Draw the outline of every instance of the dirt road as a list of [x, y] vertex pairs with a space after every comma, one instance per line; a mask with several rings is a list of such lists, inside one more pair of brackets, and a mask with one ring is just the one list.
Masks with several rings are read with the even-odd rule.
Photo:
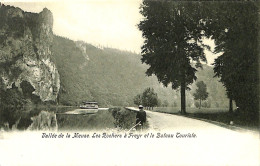
[[[154, 131], [164, 131], [183, 130], [197, 130], [195, 131], [207, 130], [217, 132], [215, 131], [228, 132], [232, 132], [231, 130], [221, 127], [217, 126], [217, 125], [199, 120], [189, 118], [175, 115], [164, 113], [156, 112], [145, 110], [147, 114], [147, 118], [149, 125], [149, 130]], [[131, 107], [127, 107], [127, 108], [132, 110], [139, 111], [137, 108]]]
[[146, 110], [148, 122], [151, 130], [162, 131], [181, 129], [198, 130], [202, 130], [200, 129], [207, 130], [212, 130], [217, 131], [215, 130], [227, 131], [231, 131], [229, 130], [215, 125], [210, 123], [199, 120], [189, 118], [175, 115], [163, 113], [155, 112], [150, 111]]

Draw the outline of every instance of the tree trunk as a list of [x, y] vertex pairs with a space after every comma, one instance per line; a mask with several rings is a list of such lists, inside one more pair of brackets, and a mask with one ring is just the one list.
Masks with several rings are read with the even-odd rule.
[[201, 108], [201, 98], [200, 100], [200, 104], [199, 109]]
[[233, 113], [233, 107], [232, 98], [230, 98], [229, 103], [229, 112], [232, 113]]
[[186, 82], [182, 81], [181, 86], [181, 114], [186, 114], [186, 107], [185, 92], [185, 83]]

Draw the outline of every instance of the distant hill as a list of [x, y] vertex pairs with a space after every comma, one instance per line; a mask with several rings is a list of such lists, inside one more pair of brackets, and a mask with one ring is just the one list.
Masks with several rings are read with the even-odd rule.
[[[58, 98], [59, 104], [72, 105], [76, 105], [85, 100], [88, 101], [97, 101], [102, 106], [126, 106], [133, 105], [133, 97], [148, 87], [153, 87], [158, 94], [161, 101], [167, 100], [172, 106], [174, 102], [178, 105], [180, 105], [180, 92], [172, 90], [171, 87], [165, 88], [158, 82], [156, 76], [149, 77], [145, 76], [145, 73], [147, 66], [141, 63], [140, 59], [140, 55], [133, 53], [105, 47], [104, 48], [98, 47], [79, 41], [75, 42], [69, 39], [57, 36], [54, 36], [52, 48], [51, 49], [53, 53], [52, 60], [56, 65], [60, 74], [61, 88]], [[225, 90], [221, 83], [218, 82], [216, 78], [211, 78], [214, 76], [212, 68], [204, 64], [204, 70], [200, 70], [197, 74], [198, 80], [203, 80], [208, 86], [209, 95], [212, 106], [217, 102], [219, 106], [227, 106], [227, 100], [225, 96]], [[192, 106], [194, 102], [191, 93], [196, 90], [194, 89], [195, 85], [192, 85], [192, 90], [187, 93], [187, 102], [189, 106]]]

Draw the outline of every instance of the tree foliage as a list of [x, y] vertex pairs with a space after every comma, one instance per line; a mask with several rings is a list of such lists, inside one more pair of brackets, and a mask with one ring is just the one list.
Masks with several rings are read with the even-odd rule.
[[227, 94], [230, 99], [235, 101], [237, 106], [254, 117], [257, 115], [259, 108], [259, 89], [258, 56], [259, 52], [258, 47], [259, 12], [258, 3], [253, 1], [237, 1], [229, 2], [225, 1], [205, 2], [199, 2], [155, 1], [144, 0], [141, 9], [141, 13], [145, 18], [140, 22], [139, 28], [142, 32], [145, 39], [142, 49], [142, 62], [148, 64], [150, 68], [145, 72], [148, 76], [155, 74], [160, 82], [166, 86], [171, 83], [173, 89], [181, 88], [181, 102], [182, 112], [185, 111], [185, 90], [196, 78], [195, 74], [196, 70], [191, 64], [192, 61], [196, 63], [195, 67], [199, 67], [201, 61], [206, 61], [203, 51], [201, 40], [204, 37], [210, 38], [214, 40], [216, 45], [215, 53], [223, 53], [214, 61], [214, 72], [226, 88]]
[[8, 122], [10, 128], [19, 118], [19, 116], [21, 113], [20, 109], [21, 110], [26, 102], [23, 96], [23, 95], [13, 83], [12, 88], [4, 90], [5, 89], [0, 89], [0, 126], [4, 124], [1, 123]]
[[149, 88], [145, 89], [142, 95], [142, 102], [145, 107], [150, 107], [152, 108], [158, 105], [158, 98], [157, 93], [155, 93], [153, 88]]
[[203, 51], [202, 36], [203, 36], [202, 31], [204, 24], [200, 21], [201, 15], [200, 17], [199, 3], [186, 2], [160, 1], [156, 1], [144, 0], [142, 4], [140, 13], [144, 16], [144, 20], [141, 21], [138, 26], [145, 40], [142, 49], [142, 62], [150, 65], [146, 72], [149, 77], [153, 74], [157, 76], [158, 80], [166, 86], [171, 85], [173, 89], [181, 88], [181, 107], [182, 113], [185, 113], [185, 89], [197, 78], [195, 74], [196, 70], [191, 64], [191, 62], [195, 62], [197, 67], [201, 67], [201, 61], [206, 61], [206, 59]]
[[153, 88], [146, 88], [142, 94], [138, 94], [134, 99], [134, 103], [137, 105], [143, 105], [143, 106], [148, 108], [152, 108], [159, 105], [159, 101], [158, 97]]
[[208, 96], [207, 88], [206, 84], [202, 81], [200, 81], [196, 83], [197, 88], [195, 93], [193, 95], [195, 100], [199, 100], [200, 101], [199, 108], [201, 107], [201, 102], [202, 100], [206, 100]]
[[[222, 53], [222, 55], [217, 58], [214, 63], [214, 71], [217, 77], [220, 77], [220, 80], [226, 88], [227, 94], [231, 101], [235, 100], [237, 106], [246, 112], [255, 116], [259, 109], [259, 94], [258, 55], [258, 31], [259, 25], [258, 21], [259, 13], [259, 9], [255, 2], [219, 2], [214, 4], [214, 7], [211, 6], [211, 13], [206, 20], [207, 24], [206, 35], [214, 39], [216, 44], [215, 53]], [[230, 105], [232, 106], [232, 101]]]

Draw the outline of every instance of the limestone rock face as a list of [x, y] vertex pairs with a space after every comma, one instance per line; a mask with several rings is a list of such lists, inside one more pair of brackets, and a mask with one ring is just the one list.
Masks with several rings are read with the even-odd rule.
[[89, 55], [88, 57], [87, 52], [85, 44], [83, 41], [76, 41], [75, 43], [77, 47], [81, 50], [86, 61], [90, 60], [89, 59]]
[[18, 87], [22, 91], [26, 91], [26, 89], [22, 89], [21, 82], [28, 82], [33, 89], [32, 94], [38, 96], [43, 101], [56, 101], [60, 86], [60, 79], [58, 71], [54, 63], [49, 59], [52, 55], [50, 49], [53, 39], [53, 34], [52, 30], [53, 24], [53, 17], [51, 12], [45, 8], [41, 13], [31, 13], [25, 12], [18, 8], [2, 5], [0, 8], [0, 89], [9, 89], [14, 86]]

